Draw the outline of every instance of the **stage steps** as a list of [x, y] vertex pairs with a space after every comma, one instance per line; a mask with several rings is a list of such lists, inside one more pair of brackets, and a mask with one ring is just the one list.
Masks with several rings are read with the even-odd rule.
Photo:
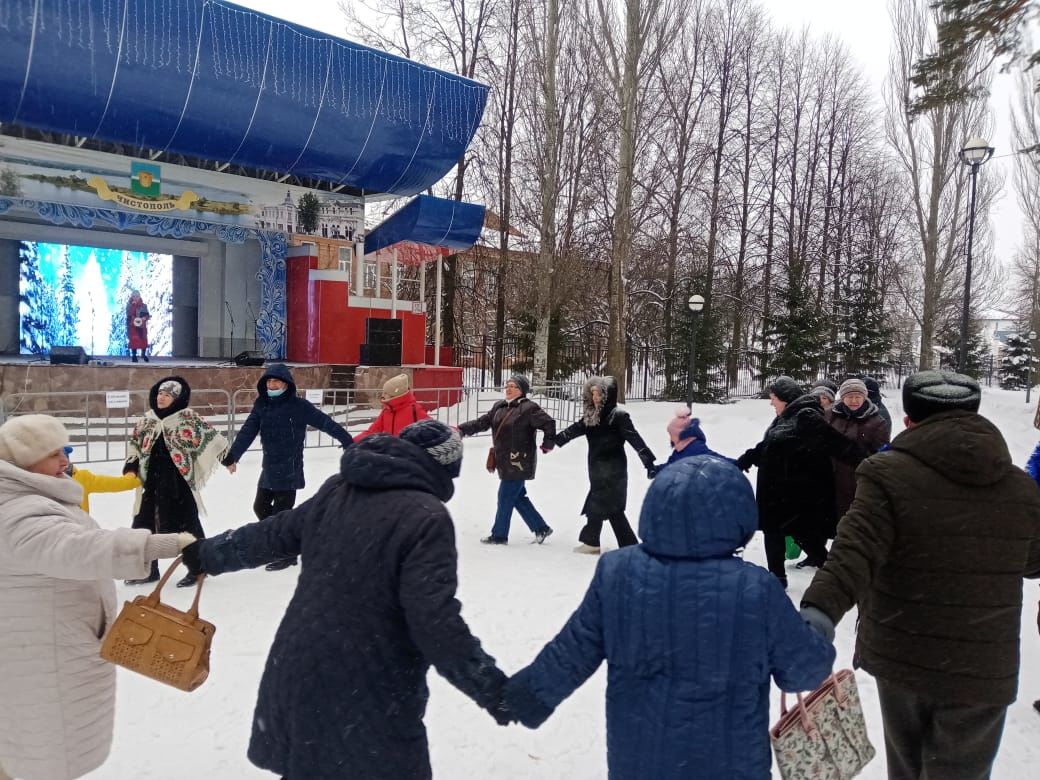
[[356, 365], [344, 365], [330, 364], [331, 372], [329, 380], [329, 387], [335, 389], [354, 389]]

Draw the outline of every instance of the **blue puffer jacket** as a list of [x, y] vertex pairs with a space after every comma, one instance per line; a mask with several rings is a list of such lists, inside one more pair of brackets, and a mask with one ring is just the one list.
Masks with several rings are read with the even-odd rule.
[[768, 728], [770, 677], [785, 691], [809, 690], [819, 685], [831, 670], [835, 649], [805, 625], [774, 576], [734, 555], [751, 537], [757, 525], [755, 500], [750, 485], [735, 466], [714, 456], [681, 459], [655, 478], [645, 498], [638, 526], [642, 544], [603, 555], [582, 603], [553, 641], [507, 685], [506, 702], [516, 717], [531, 728], [542, 721], [607, 659], [607, 740], [609, 777], [626, 780], [663, 780], [695, 777], [768, 780], [771, 762]]
[[[259, 487], [277, 491], [298, 490], [304, 488], [303, 451], [307, 427], [311, 426], [327, 434], [345, 447], [352, 443], [352, 438], [339, 424], [308, 401], [297, 396], [297, 389], [290, 370], [284, 364], [272, 364], [257, 382], [258, 396], [248, 417], [236, 437], [226, 457], [222, 462], [224, 466], [237, 463], [259, 433], [262, 442], [263, 458]], [[280, 379], [289, 385], [278, 397], [269, 397], [266, 385], [267, 378]]]

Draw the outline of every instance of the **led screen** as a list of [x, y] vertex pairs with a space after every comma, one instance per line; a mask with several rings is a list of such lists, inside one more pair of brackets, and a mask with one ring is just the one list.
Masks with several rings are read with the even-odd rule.
[[138, 290], [151, 315], [148, 325], [149, 354], [161, 356], [171, 355], [172, 339], [171, 316], [172, 256], [167, 254], [34, 242], [20, 242], [20, 353], [25, 354], [46, 354], [52, 346], [79, 345], [90, 355], [105, 356], [129, 355], [126, 311], [132, 290]]

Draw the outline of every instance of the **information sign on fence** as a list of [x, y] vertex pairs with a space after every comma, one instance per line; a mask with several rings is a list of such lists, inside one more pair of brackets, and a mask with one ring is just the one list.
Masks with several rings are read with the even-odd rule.
[[323, 404], [323, 390], [319, 389], [307, 389], [305, 392], [305, 397], [307, 401], [319, 406]]
[[106, 407], [110, 409], [115, 408], [128, 408], [130, 404], [130, 394], [129, 390], [124, 390], [120, 391], [106, 391]]

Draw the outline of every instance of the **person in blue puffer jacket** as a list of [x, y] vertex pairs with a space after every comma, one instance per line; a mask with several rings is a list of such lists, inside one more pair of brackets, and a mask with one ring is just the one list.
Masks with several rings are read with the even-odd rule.
[[694, 777], [767, 780], [770, 776], [769, 708], [770, 676], [783, 691], [814, 690], [831, 672], [835, 648], [803, 622], [777, 580], [765, 569], [742, 560], [737, 553], [757, 530], [757, 508], [751, 485], [736, 466], [717, 457], [702, 455], [681, 459], [656, 476], [644, 499], [639, 522], [640, 544], [603, 555], [581, 605], [533, 663], [510, 679], [503, 694], [506, 711], [526, 726], [536, 728], [607, 660], [607, 758], [610, 778], [629, 780], [664, 780]]
[[706, 436], [700, 426], [700, 419], [692, 417], [691, 410], [685, 406], [677, 406], [675, 415], [666, 427], [669, 437], [672, 451], [666, 463], [656, 467], [659, 474], [663, 468], [682, 459], [698, 455], [710, 455], [721, 458], [735, 464], [735, 461], [714, 451], [707, 446]]
[[[277, 363], [269, 366], [257, 382], [258, 397], [222, 463], [234, 475], [237, 463], [259, 434], [261, 438], [263, 454], [262, 467], [253, 509], [258, 521], [294, 507], [297, 491], [305, 487], [303, 463], [305, 439], [308, 425], [327, 434], [345, 448], [354, 441], [342, 426], [307, 400], [297, 395], [297, 388], [289, 368], [283, 364]], [[296, 564], [296, 557], [291, 557], [267, 564], [267, 571], [277, 571]]]

